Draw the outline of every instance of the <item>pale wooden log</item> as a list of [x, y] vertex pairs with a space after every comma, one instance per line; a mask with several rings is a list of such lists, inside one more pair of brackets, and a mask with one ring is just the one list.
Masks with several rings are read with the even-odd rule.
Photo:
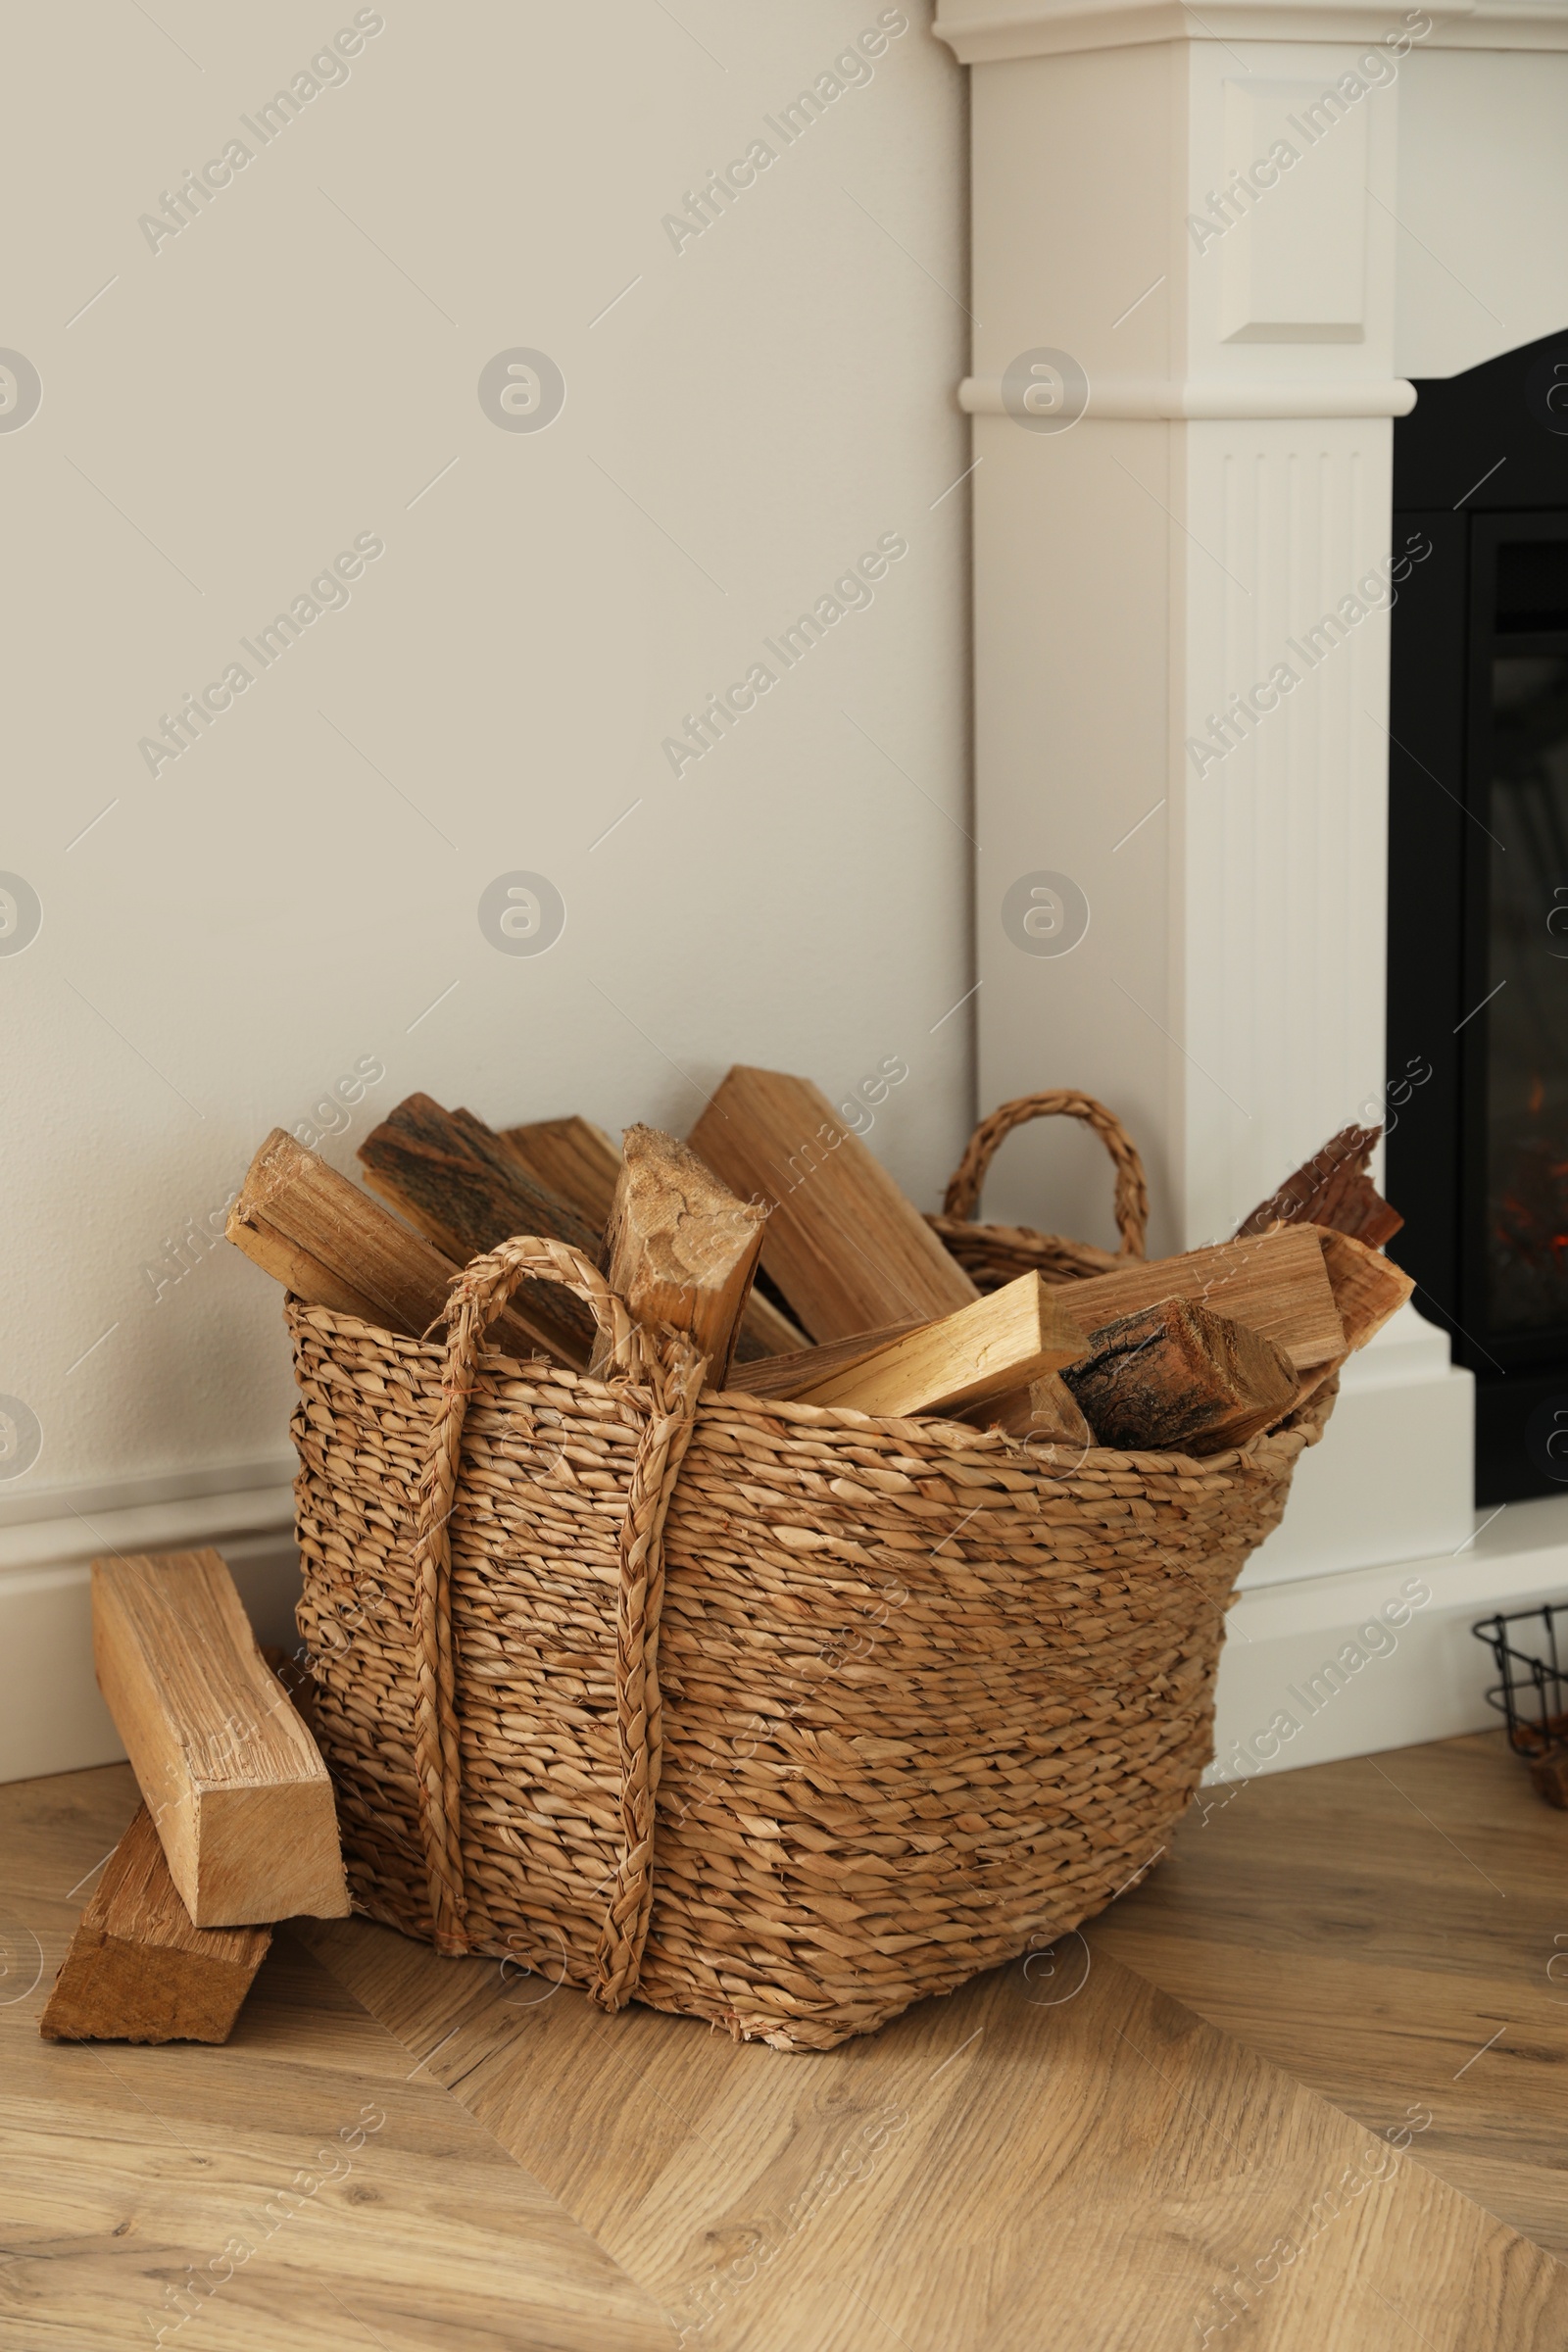
[[1175, 1450], [1201, 1454], [1241, 1445], [1294, 1408], [1298, 1382], [1289, 1356], [1274, 1342], [1190, 1298], [1171, 1297], [1092, 1332], [1088, 1357], [1066, 1369], [1062, 1378], [1103, 1446], [1131, 1451]]
[[143, 1803], [110, 1858], [79, 1922], [39, 2023], [40, 2034], [47, 2039], [100, 2039], [159, 2043], [181, 2039], [217, 2043], [226, 2041], [271, 1938], [271, 1927], [196, 1928], [180, 1898], [147, 1807]]
[[[279, 1127], [260, 1147], [225, 1224], [226, 1238], [306, 1304], [320, 1305], [408, 1337], [420, 1338], [441, 1316], [460, 1268]], [[539, 1353], [547, 1344], [514, 1303], [491, 1327], [491, 1342], [502, 1352], [525, 1358]]]
[[964, 1417], [982, 1426], [1000, 1428], [1016, 1437], [1049, 1441], [1081, 1451], [1093, 1446], [1098, 1442], [1084, 1414], [1061, 1373], [1047, 1373], [1022, 1387], [971, 1410]]
[[1290, 1228], [1159, 1260], [1142, 1261], [1058, 1288], [1074, 1317], [1088, 1332], [1173, 1295], [1200, 1299], [1211, 1309], [1280, 1344], [1300, 1375], [1325, 1367], [1345, 1355], [1347, 1343], [1324, 1261], [1323, 1235], [1310, 1226]]
[[937, 1318], [976, 1298], [975, 1287], [865, 1145], [837, 1119], [827, 1100], [809, 1080], [739, 1065], [725, 1077], [688, 1138], [692, 1148], [740, 1198], [760, 1198], [770, 1208], [761, 1261], [792, 1312], [816, 1343], [851, 1336], [900, 1320]]
[[1328, 1278], [1349, 1350], [1360, 1349], [1412, 1296], [1415, 1284], [1409, 1275], [1361, 1240], [1337, 1230], [1318, 1229]]
[[906, 1319], [875, 1330], [733, 1366], [728, 1388], [763, 1398], [795, 1398], [802, 1385], [863, 1361], [891, 1341], [925, 1327], [920, 1319]]
[[918, 1413], [956, 1413], [1016, 1389], [1086, 1354], [1088, 1342], [1062, 1295], [1032, 1272], [938, 1321], [921, 1326], [852, 1366], [804, 1382], [794, 1393], [795, 1401], [847, 1406], [880, 1417], [900, 1418]]
[[102, 1558], [92, 1562], [93, 1641], [97, 1679], [152, 1814], [176, 1887], [195, 1925], [202, 1927], [248, 1925], [303, 1914], [336, 1918], [350, 1910], [330, 1781], [315, 1741], [262, 1657], [228, 1569], [218, 1552], [212, 1551]]
[[[596, 1260], [600, 1237], [571, 1205], [536, 1182], [502, 1142], [468, 1112], [449, 1112], [426, 1095], [407, 1097], [359, 1146], [357, 1154], [373, 1189], [409, 1219], [443, 1255], [461, 1265], [517, 1235], [563, 1240]], [[593, 1320], [581, 1301], [558, 1286], [530, 1279], [514, 1296], [514, 1307], [560, 1360], [578, 1369], [586, 1368], [595, 1344]]]
[[[570, 1203], [600, 1235], [608, 1227], [622, 1156], [610, 1137], [592, 1122], [576, 1115], [504, 1130], [501, 1138], [530, 1175]], [[735, 1352], [735, 1362], [755, 1361], [801, 1349], [808, 1345], [807, 1334], [771, 1299], [755, 1287], [747, 1301]], [[605, 1264], [602, 1243], [597, 1263]]]
[[[637, 1322], [685, 1330], [709, 1358], [708, 1384], [718, 1389], [725, 1384], [740, 1318], [750, 1293], [762, 1241], [765, 1213], [760, 1205], [739, 1201], [683, 1143], [651, 1127], [636, 1124], [625, 1130], [623, 1159], [607, 1238], [607, 1279]], [[610, 1344], [601, 1337], [592, 1368], [602, 1371]]]
[[611, 1137], [594, 1123], [576, 1114], [563, 1118], [535, 1122], [500, 1131], [501, 1138], [532, 1179], [574, 1206], [590, 1225], [601, 1235], [609, 1223], [622, 1157]]

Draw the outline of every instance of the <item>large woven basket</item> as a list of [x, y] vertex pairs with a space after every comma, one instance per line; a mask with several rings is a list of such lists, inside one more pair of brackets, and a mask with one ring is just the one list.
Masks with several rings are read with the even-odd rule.
[[[982, 1291], [990, 1291], [1028, 1272], [1037, 1270], [1054, 1283], [1090, 1277], [1144, 1257], [1149, 1210], [1148, 1191], [1141, 1158], [1124, 1125], [1103, 1103], [1075, 1090], [1052, 1090], [1007, 1101], [978, 1124], [947, 1189], [943, 1212], [926, 1219]], [[1112, 1253], [1089, 1244], [1025, 1228], [974, 1222], [986, 1175], [1000, 1145], [1020, 1125], [1047, 1116], [1071, 1116], [1102, 1140], [1115, 1167], [1114, 1215], [1121, 1241], [1121, 1250]]]
[[[290, 1299], [297, 1373], [298, 1528], [306, 1583], [298, 1619], [318, 1682], [318, 1735], [335, 1779], [351, 1885], [360, 1909], [449, 1953], [480, 1952], [582, 1988], [611, 2010], [633, 1998], [790, 2049], [823, 2049], [1059, 1934], [1101, 1908], [1153, 1861], [1211, 1755], [1212, 1694], [1226, 1605], [1247, 1554], [1279, 1521], [1298, 1454], [1322, 1432], [1333, 1383], [1281, 1431], [1207, 1459], [1102, 1450], [1052, 1462], [998, 1432], [704, 1392], [690, 1341], [639, 1331], [590, 1261], [560, 1243], [520, 1238], [474, 1261], [454, 1289], [445, 1349]], [[614, 1350], [606, 1381], [485, 1351], [484, 1329], [524, 1275], [559, 1280], [585, 1301]]]

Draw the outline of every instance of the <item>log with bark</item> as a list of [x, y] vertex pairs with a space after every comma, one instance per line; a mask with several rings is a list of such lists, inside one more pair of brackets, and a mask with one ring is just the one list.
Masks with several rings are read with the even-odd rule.
[[1214, 1312], [1196, 1299], [1172, 1296], [1093, 1332], [1087, 1358], [1063, 1371], [1063, 1380], [1102, 1445], [1124, 1450], [1174, 1450], [1202, 1454], [1241, 1445], [1294, 1409], [1299, 1383], [1286, 1351], [1261, 1334]]
[[[601, 1238], [574, 1207], [532, 1178], [509, 1146], [466, 1110], [449, 1112], [425, 1094], [408, 1097], [360, 1145], [357, 1154], [373, 1189], [406, 1218], [449, 1260], [460, 1266], [514, 1236], [537, 1236], [564, 1241], [597, 1261]], [[576, 1369], [585, 1369], [594, 1348], [594, 1325], [586, 1306], [558, 1285], [530, 1279], [514, 1294], [514, 1308], [559, 1360]]]

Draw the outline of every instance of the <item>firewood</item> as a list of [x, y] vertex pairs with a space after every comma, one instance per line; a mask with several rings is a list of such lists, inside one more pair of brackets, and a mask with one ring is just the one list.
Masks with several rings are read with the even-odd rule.
[[[373, 1189], [413, 1223], [445, 1256], [461, 1265], [517, 1235], [562, 1239], [596, 1259], [600, 1237], [571, 1205], [534, 1180], [508, 1148], [469, 1112], [449, 1112], [424, 1094], [407, 1098], [358, 1147], [358, 1156]], [[530, 1279], [513, 1296], [515, 1308], [560, 1360], [581, 1370], [593, 1351], [594, 1326], [585, 1305], [557, 1285]]]
[[1381, 1125], [1366, 1129], [1353, 1124], [1339, 1132], [1250, 1213], [1238, 1228], [1236, 1239], [1272, 1230], [1281, 1223], [1310, 1223], [1353, 1236], [1374, 1249], [1382, 1246], [1402, 1228], [1404, 1218], [1382, 1198], [1367, 1171], [1371, 1153], [1381, 1134]]
[[313, 1739], [261, 1655], [229, 1571], [218, 1551], [99, 1558], [92, 1563], [93, 1643], [98, 1683], [131, 1762], [184, 1905], [197, 1927], [249, 1925], [302, 1914], [338, 1918], [350, 1910], [329, 1777]]
[[[637, 1322], [686, 1330], [709, 1359], [708, 1385], [723, 1387], [761, 1245], [765, 1215], [760, 1205], [739, 1201], [683, 1143], [649, 1126], [633, 1125], [624, 1132], [624, 1153], [607, 1237], [607, 1278]], [[609, 1344], [602, 1340], [593, 1359], [595, 1372], [602, 1370]]]
[[[608, 1226], [622, 1157], [608, 1134], [586, 1119], [572, 1116], [504, 1130], [501, 1138], [534, 1179], [569, 1202], [600, 1235]], [[773, 1300], [755, 1287], [747, 1302], [735, 1350], [735, 1362], [755, 1361], [796, 1350], [808, 1346], [807, 1336]], [[600, 1265], [605, 1262], [601, 1244]]]
[[852, 1407], [875, 1416], [899, 1418], [921, 1413], [958, 1413], [991, 1397], [1004, 1396], [1086, 1354], [1087, 1341], [1060, 1289], [1049, 1286], [1032, 1272], [951, 1314], [892, 1341], [857, 1364], [807, 1380], [794, 1392], [794, 1401]]
[[804, 1385], [865, 1360], [889, 1342], [925, 1327], [920, 1319], [913, 1317], [867, 1332], [733, 1366], [728, 1388], [762, 1398], [794, 1398]]
[[897, 1320], [944, 1317], [976, 1298], [978, 1291], [865, 1145], [837, 1119], [827, 1099], [807, 1079], [737, 1065], [725, 1077], [689, 1137], [692, 1148], [738, 1197], [763, 1199], [770, 1210], [762, 1253], [763, 1268], [776, 1283], [791, 1312], [817, 1343], [854, 1335]]
[[[408, 1337], [420, 1338], [444, 1311], [448, 1290], [461, 1269], [280, 1127], [259, 1149], [225, 1225], [227, 1240], [307, 1304], [320, 1305]], [[543, 1350], [545, 1342], [519, 1312], [509, 1308], [491, 1328], [491, 1344], [507, 1354], [527, 1358]]]
[[39, 2023], [40, 2034], [51, 2039], [106, 2039], [157, 2044], [180, 2039], [217, 2043], [226, 2041], [272, 1936], [270, 1925], [196, 1928], [173, 1883], [158, 1834], [143, 1803], [105, 1866], [96, 1890], [83, 1912]]
[[1556, 1746], [1546, 1753], [1532, 1760], [1528, 1766], [1531, 1783], [1538, 1792], [1558, 1809], [1568, 1810], [1568, 1748]]
[[1415, 1286], [1412, 1278], [1363, 1241], [1340, 1231], [1319, 1229], [1326, 1270], [1349, 1350], [1360, 1349], [1410, 1298]]
[[574, 1115], [559, 1119], [541, 1121], [501, 1131], [501, 1138], [533, 1180], [572, 1205], [601, 1236], [609, 1222], [622, 1158], [611, 1137], [590, 1120]]
[[1080, 1452], [1097, 1444], [1095, 1434], [1061, 1373], [1048, 1373], [1000, 1397], [973, 1409], [964, 1416], [982, 1426], [1000, 1428], [1016, 1437], [1051, 1442]]
[[1087, 1359], [1068, 1367], [1062, 1377], [1102, 1446], [1128, 1450], [1206, 1453], [1243, 1443], [1294, 1408], [1298, 1383], [1289, 1356], [1274, 1342], [1188, 1298], [1170, 1297], [1093, 1331]]
[[1115, 1271], [1059, 1287], [1074, 1318], [1089, 1332], [1174, 1295], [1200, 1300], [1213, 1311], [1259, 1332], [1282, 1347], [1300, 1375], [1331, 1364], [1346, 1354], [1347, 1344], [1324, 1260], [1323, 1235], [1309, 1225], [1224, 1244], [1160, 1260], [1138, 1261]]

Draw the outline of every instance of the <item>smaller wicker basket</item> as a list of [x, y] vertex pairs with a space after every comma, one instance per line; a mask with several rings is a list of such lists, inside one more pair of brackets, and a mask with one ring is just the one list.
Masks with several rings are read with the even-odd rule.
[[[1073, 1089], [1035, 1093], [1003, 1103], [976, 1127], [947, 1190], [943, 1212], [926, 1219], [982, 1291], [991, 1291], [1034, 1269], [1055, 1282], [1098, 1275], [1144, 1256], [1150, 1203], [1141, 1158], [1124, 1126], [1104, 1104]], [[1013, 1130], [1035, 1118], [1070, 1115], [1102, 1139], [1115, 1168], [1114, 1214], [1122, 1245], [1117, 1253], [1082, 1242], [1022, 1228], [973, 1222], [987, 1172], [999, 1147]]]

